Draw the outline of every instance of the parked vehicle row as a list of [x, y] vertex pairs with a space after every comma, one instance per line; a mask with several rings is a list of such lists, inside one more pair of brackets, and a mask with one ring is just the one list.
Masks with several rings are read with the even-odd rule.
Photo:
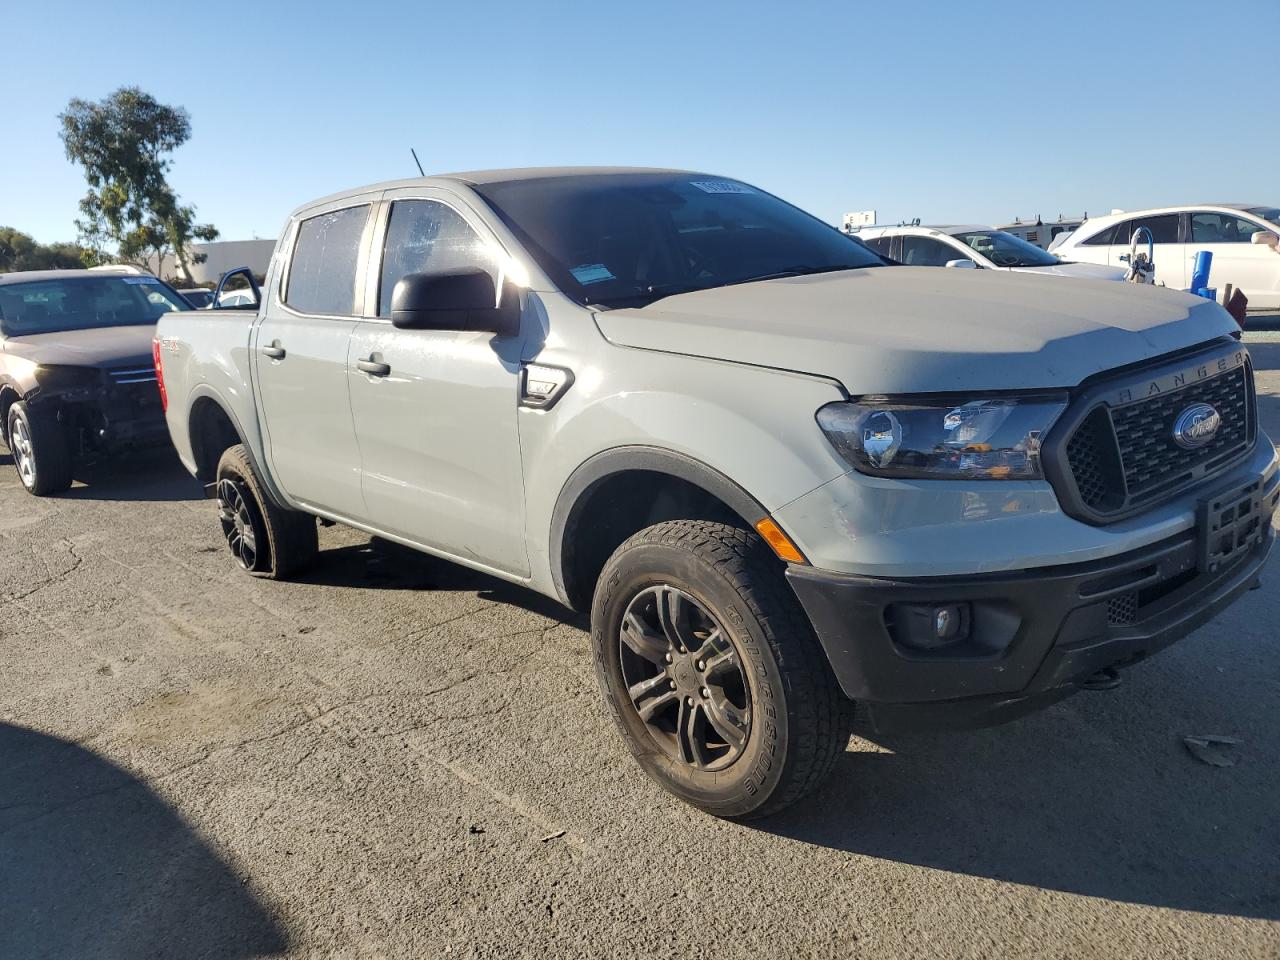
[[234, 558], [253, 576], [284, 578], [314, 559], [317, 518], [339, 522], [529, 587], [590, 614], [595, 663], [606, 706], [638, 764], [669, 791], [718, 816], [753, 817], [780, 809], [820, 783], [845, 745], [855, 700], [880, 727], [994, 724], [1056, 700], [1158, 651], [1200, 625], [1255, 584], [1272, 544], [1280, 463], [1258, 424], [1249, 357], [1221, 306], [1189, 295], [1130, 284], [1050, 281], [1020, 273], [890, 266], [866, 246], [751, 185], [702, 173], [606, 169], [486, 172], [400, 181], [344, 192], [296, 209], [285, 226], [255, 310], [169, 313], [158, 323], [156, 355], [171, 437], [183, 462], [217, 499], [220, 525]]
[[1067, 262], [1029, 242], [1009, 233], [978, 225], [871, 227], [859, 229], [855, 235], [878, 253], [906, 265], [919, 266], [976, 268], [1086, 279], [1119, 281], [1125, 279], [1126, 269]]

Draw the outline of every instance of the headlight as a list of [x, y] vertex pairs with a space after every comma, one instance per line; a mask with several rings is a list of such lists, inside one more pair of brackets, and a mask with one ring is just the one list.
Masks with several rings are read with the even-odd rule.
[[1049, 396], [978, 399], [925, 397], [830, 403], [817, 411], [818, 424], [843, 458], [859, 472], [880, 477], [935, 479], [1041, 479], [1040, 440], [1066, 407], [1066, 395]]

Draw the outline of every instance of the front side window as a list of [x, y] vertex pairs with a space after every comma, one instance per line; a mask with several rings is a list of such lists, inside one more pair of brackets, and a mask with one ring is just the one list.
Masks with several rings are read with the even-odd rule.
[[1263, 232], [1262, 227], [1251, 221], [1229, 214], [1205, 212], [1193, 214], [1191, 218], [1192, 242], [1197, 243], [1249, 243], [1254, 232]]
[[578, 302], [606, 308], [644, 306], [666, 296], [781, 276], [792, 276], [885, 265], [869, 248], [831, 226], [769, 194], [737, 181], [696, 174], [651, 173], [575, 174], [477, 184], [476, 191], [512, 231], [562, 292]]
[[[1134, 232], [1145, 226], [1151, 231], [1153, 244], [1170, 244], [1179, 243], [1177, 214], [1162, 215], [1136, 218], [1125, 221], [1118, 226], [1114, 243], [1130, 247]], [[1146, 243], [1145, 234], [1139, 241], [1140, 245]]]
[[164, 313], [191, 309], [178, 293], [152, 276], [106, 276], [86, 271], [85, 275], [0, 285], [0, 328], [6, 336], [14, 336], [107, 327], [154, 324]]
[[900, 261], [907, 265], [938, 267], [945, 266], [947, 262], [959, 259], [966, 259], [966, 255], [947, 244], [934, 238], [910, 235], [901, 237], [901, 252]]
[[397, 282], [406, 275], [414, 273], [436, 274], [471, 269], [483, 269], [493, 275], [497, 286], [496, 269], [492, 250], [460, 214], [446, 204], [431, 200], [408, 200], [393, 202], [385, 242], [379, 292], [379, 317], [390, 317], [392, 295]]
[[953, 235], [954, 237], [999, 267], [1037, 267], [1057, 265], [1062, 261], [1035, 245], [1012, 234], [1002, 231], [972, 231]]
[[370, 210], [367, 204], [322, 214], [300, 222], [290, 265], [284, 303], [300, 313], [337, 316], [351, 316], [354, 312], [356, 272], [360, 243]]

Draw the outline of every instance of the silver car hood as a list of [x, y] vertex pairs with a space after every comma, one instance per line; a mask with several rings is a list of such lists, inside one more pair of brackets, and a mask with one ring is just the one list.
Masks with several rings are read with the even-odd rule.
[[1239, 329], [1227, 313], [1216, 303], [1162, 288], [1110, 282], [1047, 283], [1043, 278], [1012, 273], [894, 266], [742, 284], [672, 296], [642, 308], [608, 310], [595, 315], [602, 334], [614, 344], [822, 375], [839, 381], [854, 394], [1072, 387], [1093, 374], [1204, 342]]

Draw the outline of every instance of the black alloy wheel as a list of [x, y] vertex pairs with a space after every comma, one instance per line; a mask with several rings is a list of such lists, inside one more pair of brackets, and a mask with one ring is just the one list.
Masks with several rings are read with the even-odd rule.
[[621, 668], [631, 702], [653, 740], [670, 759], [704, 772], [724, 770], [741, 757], [751, 732], [751, 700], [741, 658], [727, 633], [703, 605], [683, 591], [663, 583], [636, 594], [624, 613], [619, 634]]

